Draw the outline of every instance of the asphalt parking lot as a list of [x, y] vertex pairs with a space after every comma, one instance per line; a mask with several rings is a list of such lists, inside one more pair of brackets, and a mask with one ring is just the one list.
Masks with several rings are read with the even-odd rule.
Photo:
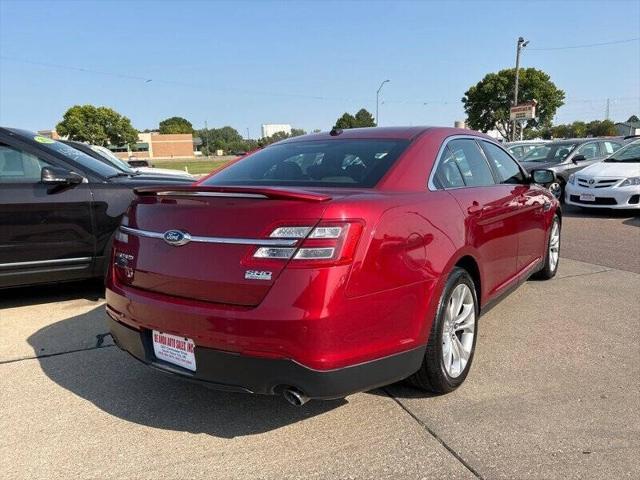
[[291, 407], [280, 398], [221, 393], [176, 380], [141, 365], [113, 346], [103, 322], [103, 300], [100, 287], [90, 283], [5, 291], [0, 296], [0, 478], [413, 478], [640, 478], [640, 342], [640, 218], [619, 214], [607, 217], [567, 210], [564, 223], [562, 260], [558, 276], [550, 282], [529, 281], [481, 319], [475, 363], [466, 382], [456, 393], [432, 398], [401, 384], [331, 402], [313, 401], [301, 408]]

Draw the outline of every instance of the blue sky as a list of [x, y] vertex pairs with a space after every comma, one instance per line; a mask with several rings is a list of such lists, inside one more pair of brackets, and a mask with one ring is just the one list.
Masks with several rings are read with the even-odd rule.
[[155, 128], [161, 119], [175, 115], [187, 117], [196, 127], [230, 125], [255, 138], [261, 123], [288, 123], [308, 130], [330, 128], [340, 114], [364, 107], [375, 112], [375, 91], [382, 80], [392, 80], [383, 89], [380, 110], [380, 125], [451, 125], [464, 115], [460, 97], [487, 73], [514, 66], [515, 41], [520, 34], [532, 42], [522, 56], [522, 66], [543, 69], [566, 94], [566, 105], [558, 112], [557, 121], [604, 119], [606, 97], [611, 98], [611, 119], [621, 122], [640, 111], [640, 42], [566, 50], [534, 50], [605, 42], [640, 37], [640, 1], [547, 2], [251, 2], [127, 1], [39, 2], [0, 0], [0, 121], [1, 125], [37, 129], [53, 128], [70, 105], [87, 103], [110, 106], [130, 118], [137, 129]]

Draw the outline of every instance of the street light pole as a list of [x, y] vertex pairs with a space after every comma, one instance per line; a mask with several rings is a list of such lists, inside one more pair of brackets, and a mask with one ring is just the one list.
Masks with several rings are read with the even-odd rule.
[[[515, 70], [515, 84], [514, 93], [513, 106], [517, 106], [518, 104], [519, 73], [520, 56], [522, 48], [526, 47], [530, 41], [525, 41], [523, 37], [519, 37], [517, 43], [516, 63]], [[513, 142], [515, 140], [517, 120], [513, 119], [513, 128], [511, 138]]]
[[377, 91], [376, 96], [376, 114], [375, 121], [377, 127], [379, 124], [379, 95], [385, 83], [391, 82], [388, 79], [383, 81]]

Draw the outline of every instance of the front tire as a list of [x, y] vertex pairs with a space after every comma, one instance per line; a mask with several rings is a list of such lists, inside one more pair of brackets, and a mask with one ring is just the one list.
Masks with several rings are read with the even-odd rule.
[[438, 394], [448, 393], [459, 387], [464, 381], [470, 369], [474, 355], [477, 333], [477, 325], [479, 310], [474, 282], [466, 270], [456, 267], [452, 272], [447, 280], [430, 333], [425, 355], [420, 369], [409, 379], [412, 384], [421, 389]]
[[545, 262], [542, 269], [535, 274], [533, 278], [544, 280], [548, 280], [552, 278], [556, 275], [559, 263], [560, 237], [561, 230], [559, 217], [555, 214], [549, 234], [549, 235], [545, 257]]

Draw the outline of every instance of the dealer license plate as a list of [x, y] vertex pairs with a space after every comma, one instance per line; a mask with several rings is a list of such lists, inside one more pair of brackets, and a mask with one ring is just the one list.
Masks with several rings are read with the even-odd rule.
[[580, 198], [579, 196], [580, 201], [595, 201], [595, 195], [593, 194], [580, 194]]
[[154, 330], [152, 333], [154, 352], [157, 358], [190, 370], [195, 372], [196, 368], [195, 353], [194, 355], [195, 345], [192, 339], [187, 338], [160, 332]]

